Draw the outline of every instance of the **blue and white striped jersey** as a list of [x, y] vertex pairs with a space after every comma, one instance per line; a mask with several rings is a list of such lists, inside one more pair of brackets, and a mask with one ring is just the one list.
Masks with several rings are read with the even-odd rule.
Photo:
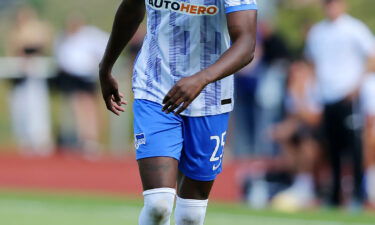
[[[175, 83], [184, 77], [190, 76], [206, 68], [216, 62], [219, 57], [230, 47], [230, 39], [227, 28], [226, 13], [244, 10], [257, 10], [256, 0], [145, 0], [147, 11], [147, 33], [141, 50], [135, 62], [133, 78], [133, 89], [135, 98], [153, 101], [161, 104], [165, 96]], [[186, 116], [202, 116], [222, 114], [231, 111], [233, 107], [233, 75], [219, 81], [209, 84], [182, 114]]]

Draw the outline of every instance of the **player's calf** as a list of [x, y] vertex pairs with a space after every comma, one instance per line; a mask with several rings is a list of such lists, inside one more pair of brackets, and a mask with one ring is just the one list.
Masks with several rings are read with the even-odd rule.
[[208, 200], [183, 199], [178, 197], [177, 196], [175, 214], [176, 225], [203, 225], [205, 218], [206, 210], [208, 202]]
[[142, 210], [141, 214], [139, 218], [139, 225], [170, 225], [170, 218], [172, 211], [174, 203], [175, 195], [175, 190], [170, 188], [159, 188], [157, 189], [148, 190], [143, 193], [144, 197], [144, 206]]

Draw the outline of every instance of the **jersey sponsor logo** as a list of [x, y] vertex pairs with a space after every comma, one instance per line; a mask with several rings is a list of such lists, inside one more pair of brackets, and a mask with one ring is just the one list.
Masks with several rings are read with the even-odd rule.
[[219, 9], [217, 6], [213, 5], [208, 5], [210, 6], [192, 4], [184, 2], [177, 1], [163, 0], [146, 0], [147, 4], [151, 7], [158, 10], [167, 10], [179, 13], [190, 15], [215, 15], [218, 13]]
[[135, 149], [137, 149], [141, 146], [139, 145], [142, 145], [146, 144], [146, 138], [144, 133], [139, 133], [141, 134], [135, 134], [135, 142], [134, 140], [135, 145]]

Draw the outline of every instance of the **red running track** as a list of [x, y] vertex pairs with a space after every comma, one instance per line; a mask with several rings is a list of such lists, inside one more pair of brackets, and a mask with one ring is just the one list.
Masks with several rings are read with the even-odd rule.
[[[35, 189], [40, 190], [63, 191], [80, 191], [101, 192], [111, 194], [133, 195], [140, 196], [141, 192], [141, 187], [140, 178], [138, 174], [136, 161], [131, 157], [119, 159], [114, 159], [108, 158], [95, 161], [90, 161], [70, 156], [64, 156], [58, 155], [45, 158], [28, 157], [24, 157], [12, 154], [2, 154], [0, 157], [0, 188]], [[212, 194], [212, 199], [223, 201], [236, 201], [240, 200], [241, 168], [244, 163], [232, 162], [224, 164], [224, 171], [218, 178], [214, 186]]]

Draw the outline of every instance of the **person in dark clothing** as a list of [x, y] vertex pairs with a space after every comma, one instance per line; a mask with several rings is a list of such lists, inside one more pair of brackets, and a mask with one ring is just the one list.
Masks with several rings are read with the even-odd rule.
[[366, 65], [371, 65], [375, 59], [375, 41], [371, 32], [365, 24], [345, 13], [346, 7], [344, 0], [324, 0], [324, 8], [327, 19], [313, 26], [309, 33], [307, 40], [306, 52], [306, 56], [315, 68], [318, 83], [324, 107], [323, 114], [323, 125], [332, 172], [333, 183], [329, 201], [332, 206], [338, 206], [341, 202], [340, 192], [341, 190], [341, 174], [342, 158], [347, 152], [353, 164], [353, 194], [351, 205], [355, 207], [361, 206], [364, 196], [362, 188], [363, 172], [363, 165], [361, 139], [361, 128], [362, 124], [359, 118], [358, 109], [358, 94], [366, 74], [371, 71], [371, 67]]

